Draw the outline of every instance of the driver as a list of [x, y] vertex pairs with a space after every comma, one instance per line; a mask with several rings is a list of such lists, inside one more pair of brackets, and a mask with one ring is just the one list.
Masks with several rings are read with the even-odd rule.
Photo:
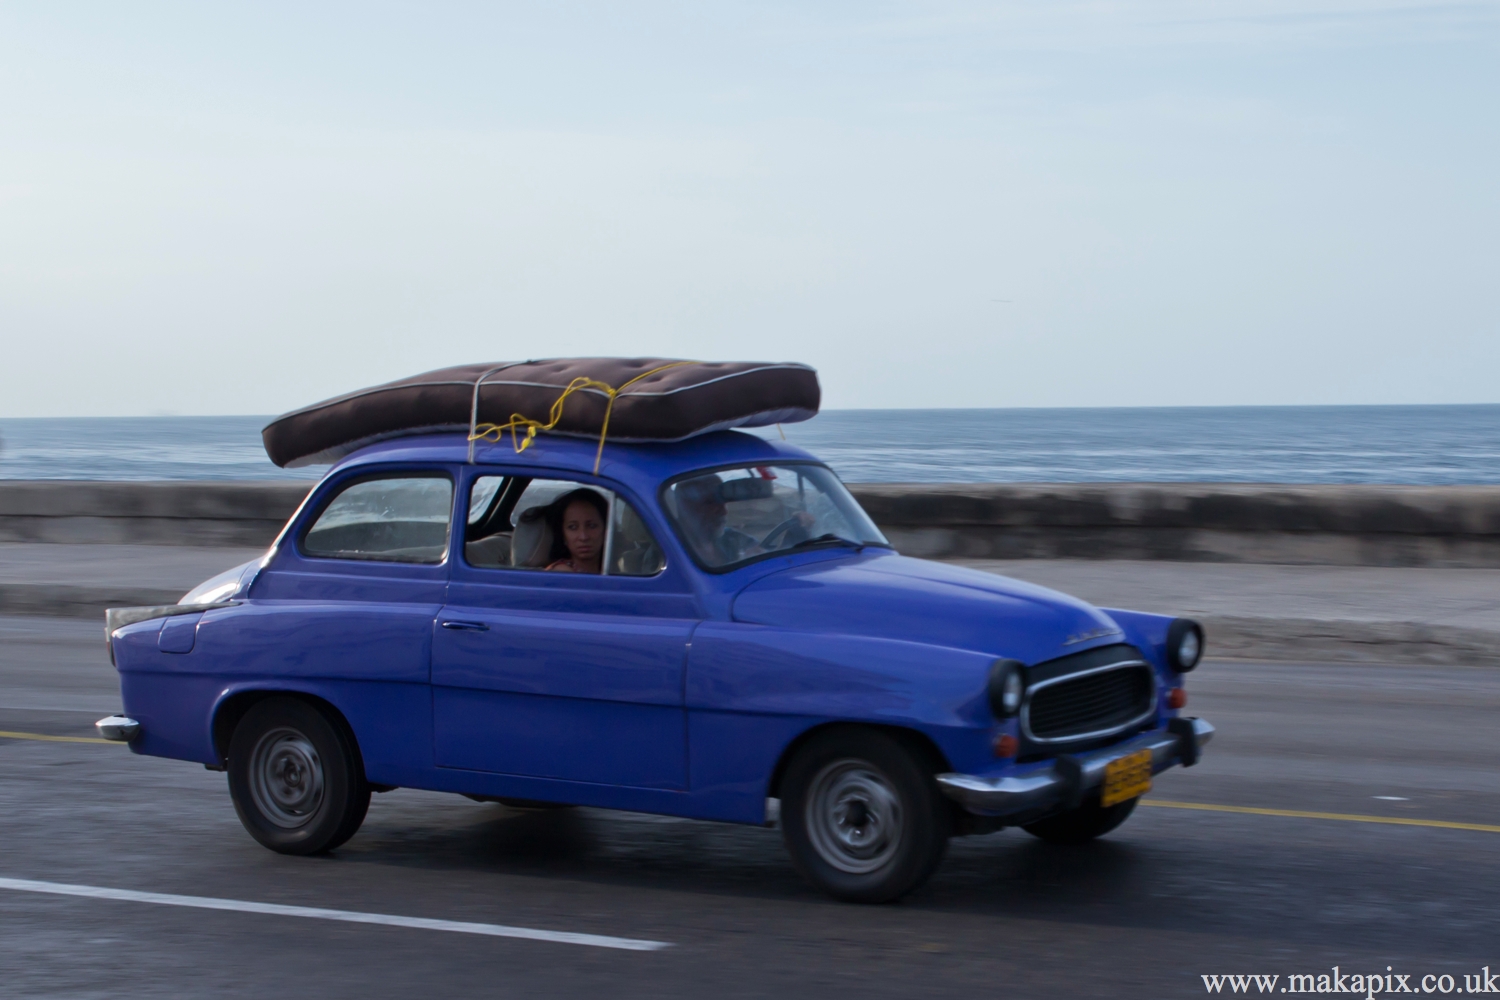
[[722, 496], [722, 482], [717, 475], [708, 475], [689, 480], [679, 485], [676, 491], [681, 500], [684, 526], [701, 556], [711, 556], [721, 565], [736, 562], [760, 551], [758, 542], [754, 538], [727, 525], [727, 509]]
[[[814, 522], [813, 516], [805, 511], [799, 512], [761, 541], [727, 525], [727, 509], [724, 497], [725, 485], [717, 475], [711, 474], [683, 482], [676, 490], [681, 500], [684, 525], [700, 555], [713, 558], [717, 565], [727, 565], [752, 556], [786, 547], [800, 538], [805, 538]], [[781, 529], [793, 524], [800, 530], [796, 535]], [[780, 537], [773, 543], [773, 536]]]

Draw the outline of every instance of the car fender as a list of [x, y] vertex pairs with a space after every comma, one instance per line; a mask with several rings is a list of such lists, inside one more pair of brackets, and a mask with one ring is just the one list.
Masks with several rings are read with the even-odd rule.
[[689, 716], [689, 750], [694, 793], [708, 798], [731, 797], [758, 808], [785, 749], [809, 730], [832, 723], [865, 724], [911, 731], [926, 737], [954, 768], [974, 768], [991, 761], [990, 738], [997, 724], [987, 705], [987, 677], [993, 657], [979, 652], [875, 637], [792, 630], [734, 622], [705, 622], [694, 632], [684, 694]]
[[1138, 648], [1151, 664], [1166, 687], [1177, 686], [1181, 678], [1166, 665], [1165, 646], [1168, 628], [1177, 619], [1173, 616], [1119, 609], [1103, 608], [1099, 609], [1117, 623], [1124, 634], [1125, 640]]

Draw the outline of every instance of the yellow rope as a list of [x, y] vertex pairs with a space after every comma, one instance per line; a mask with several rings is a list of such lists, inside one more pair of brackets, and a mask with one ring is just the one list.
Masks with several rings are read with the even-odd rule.
[[[668, 369], [698, 362], [692, 361], [677, 361], [640, 374], [616, 388], [598, 380], [582, 376], [572, 380], [550, 407], [548, 422], [544, 423], [514, 412], [505, 424], [476, 424], [469, 441], [488, 440], [491, 434], [495, 443], [501, 441], [508, 430], [511, 434], [513, 448], [518, 455], [532, 444], [538, 431], [552, 431], [560, 422], [565, 401], [575, 392], [585, 389], [597, 389], [606, 394], [608, 401], [602, 425], [593, 473], [598, 474], [613, 407], [617, 397], [636, 382]], [[517, 436], [521, 428], [525, 428], [524, 440]]]

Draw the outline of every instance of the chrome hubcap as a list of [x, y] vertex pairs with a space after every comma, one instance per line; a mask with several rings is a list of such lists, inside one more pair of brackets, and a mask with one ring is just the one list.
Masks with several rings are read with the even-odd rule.
[[321, 759], [311, 742], [303, 733], [287, 728], [277, 728], [263, 735], [252, 752], [249, 772], [251, 791], [256, 806], [267, 820], [283, 829], [295, 829], [309, 823], [320, 809], [324, 795], [324, 774]]
[[856, 760], [842, 760], [826, 765], [811, 783], [806, 817], [807, 829], [812, 844], [824, 861], [841, 871], [852, 874], [866, 874], [877, 870], [889, 863], [899, 849], [902, 837], [903, 813], [900, 799], [888, 779], [867, 762]]

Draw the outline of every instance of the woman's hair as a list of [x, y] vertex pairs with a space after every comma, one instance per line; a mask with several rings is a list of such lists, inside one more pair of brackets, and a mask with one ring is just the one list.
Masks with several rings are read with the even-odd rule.
[[608, 503], [602, 495], [593, 489], [579, 488], [559, 496], [549, 507], [546, 517], [553, 539], [550, 559], [554, 561], [572, 557], [567, 548], [563, 528], [564, 516], [569, 506], [577, 501], [583, 501], [592, 505], [599, 514], [601, 524], [607, 527], [608, 515]]

